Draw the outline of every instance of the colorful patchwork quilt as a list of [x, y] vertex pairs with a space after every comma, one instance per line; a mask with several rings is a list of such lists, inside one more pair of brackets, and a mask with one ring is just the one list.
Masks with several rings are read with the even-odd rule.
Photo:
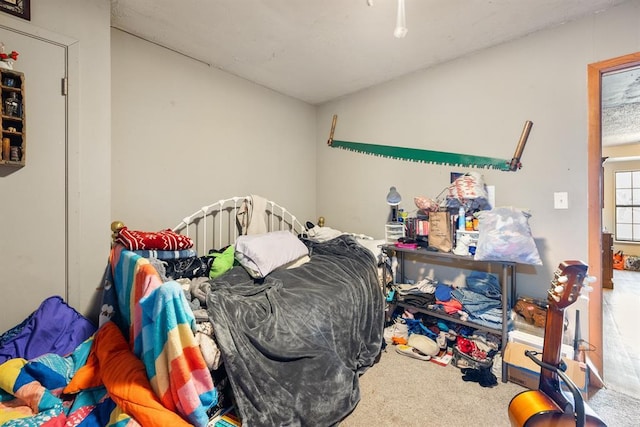
[[111, 427], [152, 426], [206, 426], [208, 422], [207, 411], [217, 403], [218, 397], [213, 381], [194, 336], [195, 319], [178, 282], [162, 283], [157, 273], [147, 260], [118, 245], [111, 251], [110, 264], [105, 279], [105, 287], [99, 330], [67, 355], [47, 354], [28, 360], [21, 357], [11, 358], [0, 365], [0, 426], [107, 426]]

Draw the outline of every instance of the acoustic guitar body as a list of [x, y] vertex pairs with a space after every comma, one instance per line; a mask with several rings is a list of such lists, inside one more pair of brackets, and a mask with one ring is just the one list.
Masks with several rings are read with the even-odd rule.
[[[508, 410], [509, 419], [512, 426], [529, 427], [576, 427], [576, 421], [572, 413], [565, 413], [554, 401], [541, 391], [537, 390], [529, 390], [520, 393], [511, 400]], [[586, 415], [585, 426], [590, 427], [606, 427], [606, 424], [601, 420], [587, 407], [585, 407]]]

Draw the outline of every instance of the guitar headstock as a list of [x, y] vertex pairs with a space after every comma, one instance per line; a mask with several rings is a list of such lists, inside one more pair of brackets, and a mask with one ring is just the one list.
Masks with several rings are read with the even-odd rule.
[[548, 300], [550, 305], [562, 309], [570, 305], [576, 301], [583, 289], [590, 291], [591, 287], [583, 282], [592, 282], [596, 279], [587, 275], [588, 267], [583, 261], [572, 260], [561, 262], [554, 273], [554, 278], [551, 282], [551, 286], [548, 292]]

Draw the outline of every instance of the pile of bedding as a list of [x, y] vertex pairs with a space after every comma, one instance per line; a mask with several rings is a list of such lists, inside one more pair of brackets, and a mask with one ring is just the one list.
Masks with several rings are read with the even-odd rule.
[[[51, 309], [51, 301], [45, 301], [39, 310], [18, 326], [3, 334], [2, 347], [9, 357], [0, 367], [0, 420], [3, 426], [57, 426], [70, 425], [93, 426], [151, 426], [184, 425], [207, 426], [209, 418], [207, 412], [217, 401], [217, 392], [193, 333], [195, 322], [178, 282], [163, 283], [149, 261], [117, 244], [112, 250], [105, 282], [104, 300], [99, 329], [82, 327], [88, 321], [64, 304], [59, 296], [51, 300], [57, 304]], [[63, 331], [60, 313], [65, 307], [72, 312], [70, 327]], [[41, 339], [40, 345], [30, 345], [24, 350], [14, 342], [25, 342], [24, 334], [30, 341]], [[44, 335], [38, 333], [44, 326], [50, 326]]]
[[[226, 380], [230, 382], [238, 415], [246, 425], [332, 425], [338, 423], [354, 409], [360, 398], [358, 378], [376, 359], [382, 347], [384, 319], [384, 302], [378, 274], [379, 242], [333, 231], [331, 237], [320, 228], [320, 232], [302, 241], [289, 232], [276, 232], [238, 237], [235, 247], [218, 249], [218, 254], [229, 253], [234, 257], [224, 262], [224, 271], [217, 271], [214, 278], [182, 277], [177, 280], [183, 287], [187, 301], [197, 314], [204, 308], [208, 316], [197, 316], [196, 336], [202, 336], [200, 329], [214, 329], [214, 350], [201, 349], [205, 357], [222, 365]], [[168, 271], [174, 271], [171, 265], [174, 261], [164, 261]]]
[[[159, 233], [140, 233], [128, 230], [124, 237], [110, 252], [98, 329], [57, 297], [45, 301], [38, 311], [0, 337], [0, 424], [8, 426], [149, 426], [184, 425], [207, 426], [213, 410], [219, 407], [223, 388], [230, 383], [238, 415], [246, 425], [336, 425], [354, 409], [360, 398], [358, 378], [377, 359], [383, 345], [384, 303], [377, 270], [378, 258], [352, 236], [341, 234], [325, 241], [301, 240], [288, 232], [273, 232], [260, 236], [240, 236], [235, 245], [199, 258], [189, 247], [189, 242], [167, 230]], [[42, 325], [48, 325], [46, 346], [33, 344], [42, 338]], [[63, 322], [60, 307], [72, 314]], [[160, 241], [169, 248], [148, 244]]]
[[382, 293], [378, 285], [375, 259], [371, 253], [349, 236], [340, 236], [323, 243], [307, 241], [311, 260], [296, 268], [276, 270], [261, 280], [255, 280], [243, 267], [235, 267], [228, 273], [212, 282], [207, 301], [208, 311], [216, 330], [216, 336], [234, 392], [240, 416], [248, 425], [334, 425], [348, 415], [355, 407], [360, 398], [358, 378], [375, 360], [381, 350], [384, 314]]

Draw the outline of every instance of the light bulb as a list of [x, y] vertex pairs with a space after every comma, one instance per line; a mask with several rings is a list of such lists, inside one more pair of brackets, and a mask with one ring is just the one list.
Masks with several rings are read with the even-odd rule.
[[398, 0], [397, 18], [396, 23], [396, 27], [394, 31], [394, 36], [397, 38], [404, 38], [408, 31], [406, 25], [405, 4], [405, 0]]

